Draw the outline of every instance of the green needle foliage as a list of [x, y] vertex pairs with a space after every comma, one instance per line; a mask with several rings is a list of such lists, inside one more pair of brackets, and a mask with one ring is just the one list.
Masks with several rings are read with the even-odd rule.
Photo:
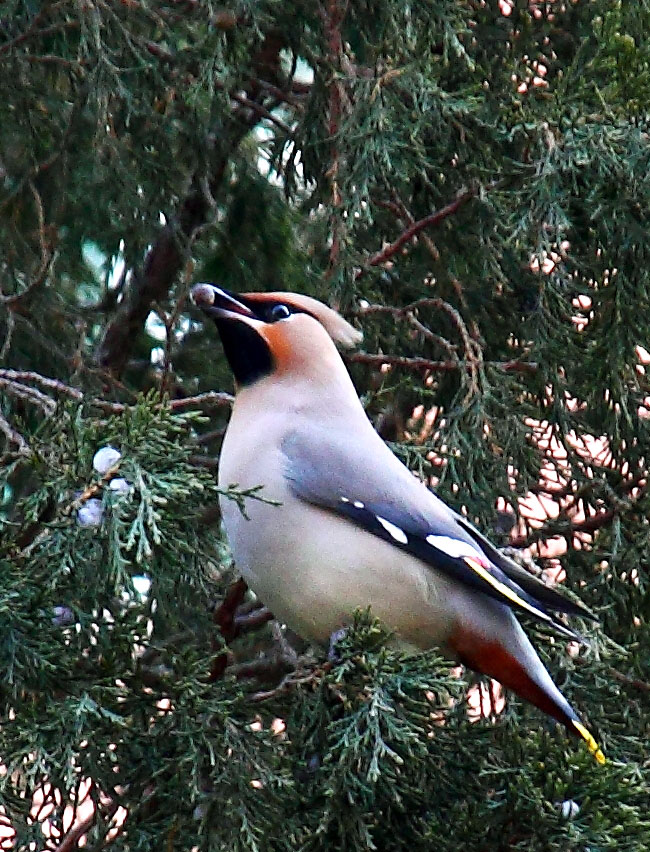
[[[237, 0], [224, 4], [191, 0], [6, 0], [0, 17], [0, 849], [87, 849], [282, 852], [431, 850], [645, 852], [650, 845], [650, 656], [648, 451], [650, 303], [650, 5], [647, 0], [494, 0]], [[359, 613], [332, 660], [277, 624], [246, 630], [266, 617], [250, 596], [236, 616], [244, 634], [225, 648], [221, 603], [237, 574], [221, 530], [215, 470], [231, 401], [232, 381], [213, 328], [187, 304], [189, 286], [206, 279], [235, 290], [298, 290], [329, 302], [365, 331], [363, 351], [345, 357], [368, 414], [400, 458], [501, 545], [530, 554], [555, 577], [561, 560], [564, 586], [598, 614], [599, 625], [582, 624], [588, 643], [579, 648], [540, 633], [535, 641], [556, 682], [592, 728], [609, 759], [604, 767], [536, 710], [509, 695], [470, 714], [466, 697], [477, 685], [434, 654], [409, 654], [367, 613]], [[228, 494], [244, 510], [265, 491], [240, 492], [235, 484]], [[110, 446], [119, 453], [106, 471], [94, 468], [95, 453]]]

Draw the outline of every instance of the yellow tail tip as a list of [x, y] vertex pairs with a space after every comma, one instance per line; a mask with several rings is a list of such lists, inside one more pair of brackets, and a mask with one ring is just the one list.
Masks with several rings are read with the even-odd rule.
[[572, 720], [572, 723], [578, 733], [585, 741], [591, 753], [599, 764], [602, 765], [606, 763], [606, 759], [604, 754], [597, 742], [587, 728], [578, 721]]

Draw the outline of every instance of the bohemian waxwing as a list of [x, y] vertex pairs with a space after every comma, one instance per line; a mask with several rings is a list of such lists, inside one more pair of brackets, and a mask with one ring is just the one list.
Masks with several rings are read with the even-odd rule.
[[421, 650], [436, 646], [452, 659], [495, 679], [566, 726], [570, 732], [582, 738], [600, 763], [606, 761], [601, 749], [552, 680], [512, 611], [526, 613], [574, 640], [578, 636], [552, 615], [553, 611], [592, 617], [587, 610], [563, 597], [502, 554], [462, 516], [443, 503], [394, 456], [368, 420], [335, 343], [347, 348], [358, 343], [362, 335], [334, 311], [309, 296], [282, 292], [235, 295], [209, 284], [197, 284], [192, 291], [193, 302], [215, 320], [236, 384], [236, 398], [220, 456], [219, 485], [246, 489], [262, 486], [261, 495], [270, 501], [249, 500], [244, 515], [233, 500], [222, 499], [223, 519], [238, 571], [274, 615], [305, 637], [326, 645], [331, 634], [349, 622], [356, 608], [368, 608], [404, 642]]

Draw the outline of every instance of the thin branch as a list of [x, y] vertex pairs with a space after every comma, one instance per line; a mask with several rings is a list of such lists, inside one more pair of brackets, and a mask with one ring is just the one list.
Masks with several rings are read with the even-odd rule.
[[[380, 251], [371, 256], [366, 263], [367, 268], [380, 265], [393, 257], [407, 243], [427, 227], [438, 224], [455, 213], [462, 206], [479, 193], [479, 186], [460, 193], [456, 199], [444, 207], [413, 223], [393, 242]], [[356, 274], [357, 280], [365, 273], [366, 269], [362, 268]]]
[[4, 378], [0, 375], [0, 388], [4, 388], [6, 393], [10, 394], [16, 398], [22, 399], [36, 405], [41, 408], [46, 416], [52, 416], [56, 409], [56, 402], [48, 396], [33, 388]]
[[544, 541], [552, 538], [561, 537], [569, 540], [579, 533], [592, 533], [609, 525], [617, 513], [613, 508], [591, 516], [581, 521], [570, 523], [567, 528], [557, 529], [550, 529], [545, 525], [526, 535], [517, 536], [509, 541], [510, 546], [517, 548], [525, 548], [540, 541]]
[[33, 371], [22, 371], [0, 368], [0, 379], [4, 378], [16, 382], [35, 382], [43, 387], [63, 394], [77, 400], [83, 399], [83, 393], [77, 389], [65, 384], [58, 380], [49, 378]]
[[[92, 813], [80, 822], [73, 825], [62, 840], [57, 848], [56, 852], [76, 852], [79, 848], [79, 843], [83, 836], [89, 832], [95, 823], [97, 818], [97, 810], [98, 806], [96, 806]], [[116, 802], [110, 801], [100, 808], [104, 813], [104, 818], [109, 824], [119, 809], [119, 805]], [[107, 826], [107, 833], [110, 826]]]
[[6, 314], [6, 327], [5, 338], [0, 349], [0, 362], [4, 361], [10, 350], [13, 338], [13, 334], [16, 326], [16, 321], [14, 312], [10, 310]]
[[[404, 203], [394, 191], [393, 194], [394, 200], [390, 201], [377, 201], [377, 205], [393, 212], [398, 218], [403, 220], [407, 225], [411, 225], [415, 224], [416, 220]], [[436, 245], [428, 234], [422, 233], [421, 239], [432, 257], [434, 263], [438, 263], [440, 259], [440, 253]]]
[[258, 88], [268, 92], [271, 95], [277, 99], [299, 108], [303, 108], [303, 100], [299, 97], [266, 81], [259, 79], [255, 79], [251, 82]]
[[[471, 370], [474, 366], [470, 361], [448, 360], [443, 361], [424, 358], [375, 353], [351, 353], [343, 356], [348, 363], [360, 363], [379, 366], [386, 365], [409, 369], [436, 372], [450, 372], [458, 370]], [[484, 366], [496, 368], [504, 372], [530, 374], [537, 372], [539, 366], [534, 362], [525, 362], [514, 360], [504, 362], [492, 361], [484, 362]]]
[[650, 693], [650, 683], [634, 678], [628, 676], [613, 667], [608, 667], [607, 670], [612, 677], [619, 682], [632, 687], [632, 688], [645, 693]]
[[212, 391], [194, 396], [181, 399], [172, 400], [169, 404], [172, 410], [176, 411], [194, 407], [199, 408], [228, 407], [232, 405], [234, 399], [233, 395], [223, 392]]
[[253, 111], [258, 115], [268, 120], [281, 130], [289, 137], [292, 133], [292, 129], [284, 122], [276, 116], [269, 110], [259, 103], [245, 96], [231, 92], [229, 96], [233, 100]]
[[[175, 411], [193, 408], [203, 408], [207, 409], [223, 407], [229, 407], [233, 404], [234, 397], [229, 393], [213, 391], [186, 398], [172, 400], [168, 403], [164, 402], [157, 404], [161, 406], [169, 405], [170, 408]], [[90, 404], [105, 411], [110, 414], [120, 415], [131, 406], [125, 403], [108, 401], [100, 398], [94, 398], [90, 400]]]
[[65, 29], [79, 29], [81, 23], [76, 20], [65, 21], [45, 27], [39, 30], [37, 27], [43, 19], [46, 13], [51, 14], [61, 6], [68, 5], [67, 0], [54, 4], [48, 8], [47, 7], [36, 15], [29, 27], [22, 34], [0, 46], [0, 56], [4, 55], [27, 40], [33, 38], [43, 38], [54, 34]]
[[31, 455], [30, 447], [22, 435], [12, 428], [8, 421], [4, 417], [0, 411], [0, 430], [6, 437], [9, 442], [15, 444], [18, 449], [18, 453], [21, 455], [27, 456]]

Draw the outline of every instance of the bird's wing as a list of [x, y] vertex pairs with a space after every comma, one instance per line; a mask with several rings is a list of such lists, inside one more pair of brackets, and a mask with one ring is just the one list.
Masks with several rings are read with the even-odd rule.
[[361, 439], [346, 435], [344, 440], [337, 441], [325, 430], [295, 429], [283, 440], [284, 473], [292, 492], [300, 499], [337, 513], [372, 534], [415, 556], [448, 576], [544, 623], [571, 638], [581, 640], [580, 636], [553, 617], [549, 610], [576, 612], [577, 608], [555, 591], [542, 584], [514, 563], [517, 572], [482, 535], [417, 480], [374, 433], [368, 433]]
[[523, 589], [532, 597], [545, 605], [550, 610], [583, 617], [594, 621], [598, 618], [585, 606], [567, 598], [532, 574], [512, 559], [499, 551], [492, 543], [463, 516], [453, 512], [457, 522], [474, 540], [486, 556], [506, 574], [509, 578]]

